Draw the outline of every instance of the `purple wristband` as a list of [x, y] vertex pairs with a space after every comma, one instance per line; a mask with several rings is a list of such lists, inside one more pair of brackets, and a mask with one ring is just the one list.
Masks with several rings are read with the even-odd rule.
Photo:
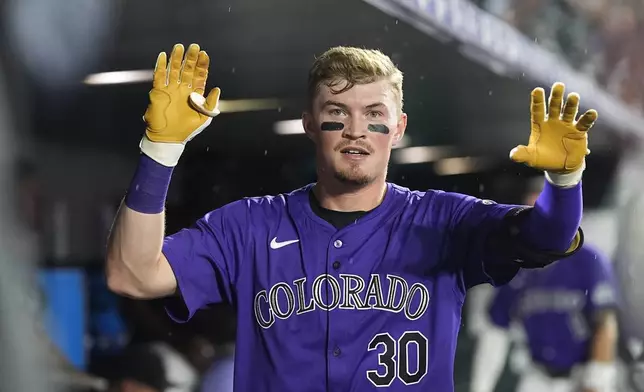
[[127, 207], [138, 212], [148, 214], [156, 214], [161, 213], [164, 209], [166, 197], [173, 169], [172, 167], [167, 167], [160, 164], [150, 158], [145, 154], [141, 154], [138, 166], [131, 183], [125, 199], [125, 203]]

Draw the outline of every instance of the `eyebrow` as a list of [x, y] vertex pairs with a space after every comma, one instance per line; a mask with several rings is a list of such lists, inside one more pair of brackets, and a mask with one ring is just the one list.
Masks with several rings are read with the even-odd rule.
[[339, 107], [343, 109], [348, 110], [348, 106], [340, 102], [329, 100], [328, 100], [323, 103], [323, 107], [334, 106]]
[[[347, 110], [350, 108], [347, 105], [340, 102], [335, 101], [331, 100], [328, 100], [324, 102], [323, 107], [332, 106], [334, 106]], [[365, 106], [365, 108], [370, 109], [376, 108], [379, 107], [386, 107], [385, 103], [380, 102], [376, 102]]]
[[387, 106], [383, 103], [381, 102], [377, 102], [366, 106], [366, 108], [370, 109], [378, 107], [385, 107]]

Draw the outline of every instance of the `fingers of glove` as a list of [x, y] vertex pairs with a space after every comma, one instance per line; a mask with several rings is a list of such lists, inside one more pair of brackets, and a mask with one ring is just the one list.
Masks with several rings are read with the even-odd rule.
[[206, 98], [205, 108], [212, 111], [217, 110], [219, 99], [221, 92], [220, 88], [217, 87], [212, 89]]
[[176, 44], [173, 48], [170, 58], [168, 66], [168, 86], [179, 82], [180, 74], [183, 60], [184, 48], [182, 44]]
[[561, 115], [563, 96], [565, 88], [563, 83], [558, 82], [553, 85], [551, 91], [549, 105], [549, 115], [548, 113], [549, 118], [558, 119]]
[[564, 107], [562, 118], [563, 121], [569, 123], [573, 122], [578, 112], [579, 106], [579, 101], [580, 99], [578, 93], [570, 93], [567, 98]]
[[161, 52], [158, 56], [153, 75], [153, 88], [161, 88], [166, 86], [167, 80], [166, 68], [167, 66], [167, 56], [165, 52]]
[[188, 86], [192, 86], [195, 69], [199, 54], [200, 48], [198, 44], [193, 43], [189, 47], [186, 53], [183, 63], [180, 78], [182, 84]]
[[598, 117], [597, 111], [593, 109], [590, 109], [583, 114], [579, 120], [576, 125], [576, 129], [580, 131], [585, 132], [589, 130], [594, 124]]
[[204, 115], [210, 117], [215, 117], [220, 114], [220, 110], [217, 108], [220, 92], [220, 88], [213, 88], [206, 99], [203, 96], [196, 93], [191, 93], [189, 97], [191, 105], [195, 110]]
[[534, 123], [542, 123], [545, 119], [545, 92], [543, 88], [535, 88], [531, 94], [531, 121]]
[[519, 145], [511, 150], [510, 153], [510, 159], [518, 163], [529, 163], [531, 159], [531, 155], [529, 149], [528, 151], [528, 147], [523, 145]]
[[208, 75], [209, 61], [209, 57], [205, 51], [200, 51], [198, 55], [193, 81], [193, 85], [194, 91], [200, 95], [204, 95], [206, 82]]

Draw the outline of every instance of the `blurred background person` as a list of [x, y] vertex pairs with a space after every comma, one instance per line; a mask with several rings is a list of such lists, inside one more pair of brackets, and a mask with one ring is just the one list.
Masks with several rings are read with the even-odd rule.
[[[568, 259], [559, 261], [542, 269], [534, 270], [523, 270], [509, 284], [497, 289], [489, 307], [489, 325], [479, 333], [475, 352], [470, 391], [475, 392], [492, 392], [503, 369], [512, 336], [519, 336], [518, 346], [526, 345], [530, 360], [521, 371], [519, 382], [516, 388], [518, 392], [552, 391], [557, 392], [577, 391], [612, 392], [616, 390], [618, 381], [616, 359], [618, 336], [617, 317], [618, 297], [611, 265], [606, 258], [588, 244], [584, 244], [580, 250]], [[525, 204], [533, 203], [538, 195], [533, 184], [532, 191], [525, 196]], [[514, 324], [522, 333], [512, 335], [511, 330]]]
[[[219, 323], [224, 325], [220, 331], [213, 339], [211, 350], [211, 355], [202, 363], [206, 366], [202, 369], [202, 379], [199, 392], [233, 392], [233, 382], [235, 355], [236, 319], [233, 314], [228, 313], [229, 318], [224, 316], [227, 314], [220, 311], [221, 319], [227, 320]], [[193, 364], [199, 361], [192, 360]], [[203, 347], [199, 352], [204, 352]]]
[[642, 241], [644, 237], [644, 226], [641, 221], [644, 211], [644, 188], [641, 180], [644, 169], [644, 155], [640, 153], [641, 139], [632, 140], [630, 148], [625, 152], [619, 180], [631, 185], [620, 193], [617, 232], [617, 243], [615, 255], [615, 271], [620, 287], [621, 304], [620, 309], [620, 325], [621, 329], [620, 342], [620, 353], [624, 363], [624, 377], [623, 384], [624, 390], [638, 392], [644, 391], [644, 303], [644, 287], [641, 283], [641, 278], [644, 274], [644, 247]]
[[234, 354], [235, 344], [234, 340], [229, 340], [228, 342], [218, 345], [215, 351], [217, 356], [204, 374], [200, 392], [233, 392], [234, 360]]
[[110, 382], [109, 392], [194, 392], [196, 384], [196, 374], [189, 364], [171, 348], [164, 344], [159, 343], [134, 346], [125, 351], [114, 366], [114, 373]]

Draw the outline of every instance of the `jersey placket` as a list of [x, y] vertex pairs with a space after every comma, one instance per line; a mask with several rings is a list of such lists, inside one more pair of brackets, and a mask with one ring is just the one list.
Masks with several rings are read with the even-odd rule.
[[[378, 227], [381, 220], [377, 218], [375, 222], [357, 222], [340, 230], [331, 237], [328, 243], [326, 264], [328, 277], [325, 304], [332, 305], [327, 313], [328, 338], [327, 347], [328, 375], [329, 391], [344, 391], [355, 377], [366, 377], [366, 375], [357, 375], [352, 373], [358, 368], [360, 360], [368, 349], [367, 345], [356, 347], [356, 325], [359, 325], [369, 310], [356, 310], [354, 304], [345, 297], [347, 283], [351, 285], [353, 281], [344, 279], [344, 275], [352, 275], [368, 283], [370, 276], [370, 267], [365, 271], [357, 261], [356, 252], [356, 246], [364, 243], [373, 233], [373, 228]], [[342, 309], [343, 304], [347, 304], [353, 309]]]
[[338, 308], [343, 300], [341, 285], [336, 286], [334, 282], [340, 282], [339, 274], [343, 267], [350, 252], [349, 247], [344, 241], [346, 230], [341, 230], [329, 240], [327, 254], [327, 274], [336, 280], [327, 280], [327, 286], [325, 303], [331, 305], [329, 310], [326, 314], [327, 318], [327, 344], [328, 350], [327, 355], [328, 377], [329, 390], [334, 391], [343, 386], [346, 386], [347, 380], [349, 379], [347, 357], [348, 352], [343, 352], [347, 334], [346, 327], [343, 323], [343, 315], [341, 315]]

